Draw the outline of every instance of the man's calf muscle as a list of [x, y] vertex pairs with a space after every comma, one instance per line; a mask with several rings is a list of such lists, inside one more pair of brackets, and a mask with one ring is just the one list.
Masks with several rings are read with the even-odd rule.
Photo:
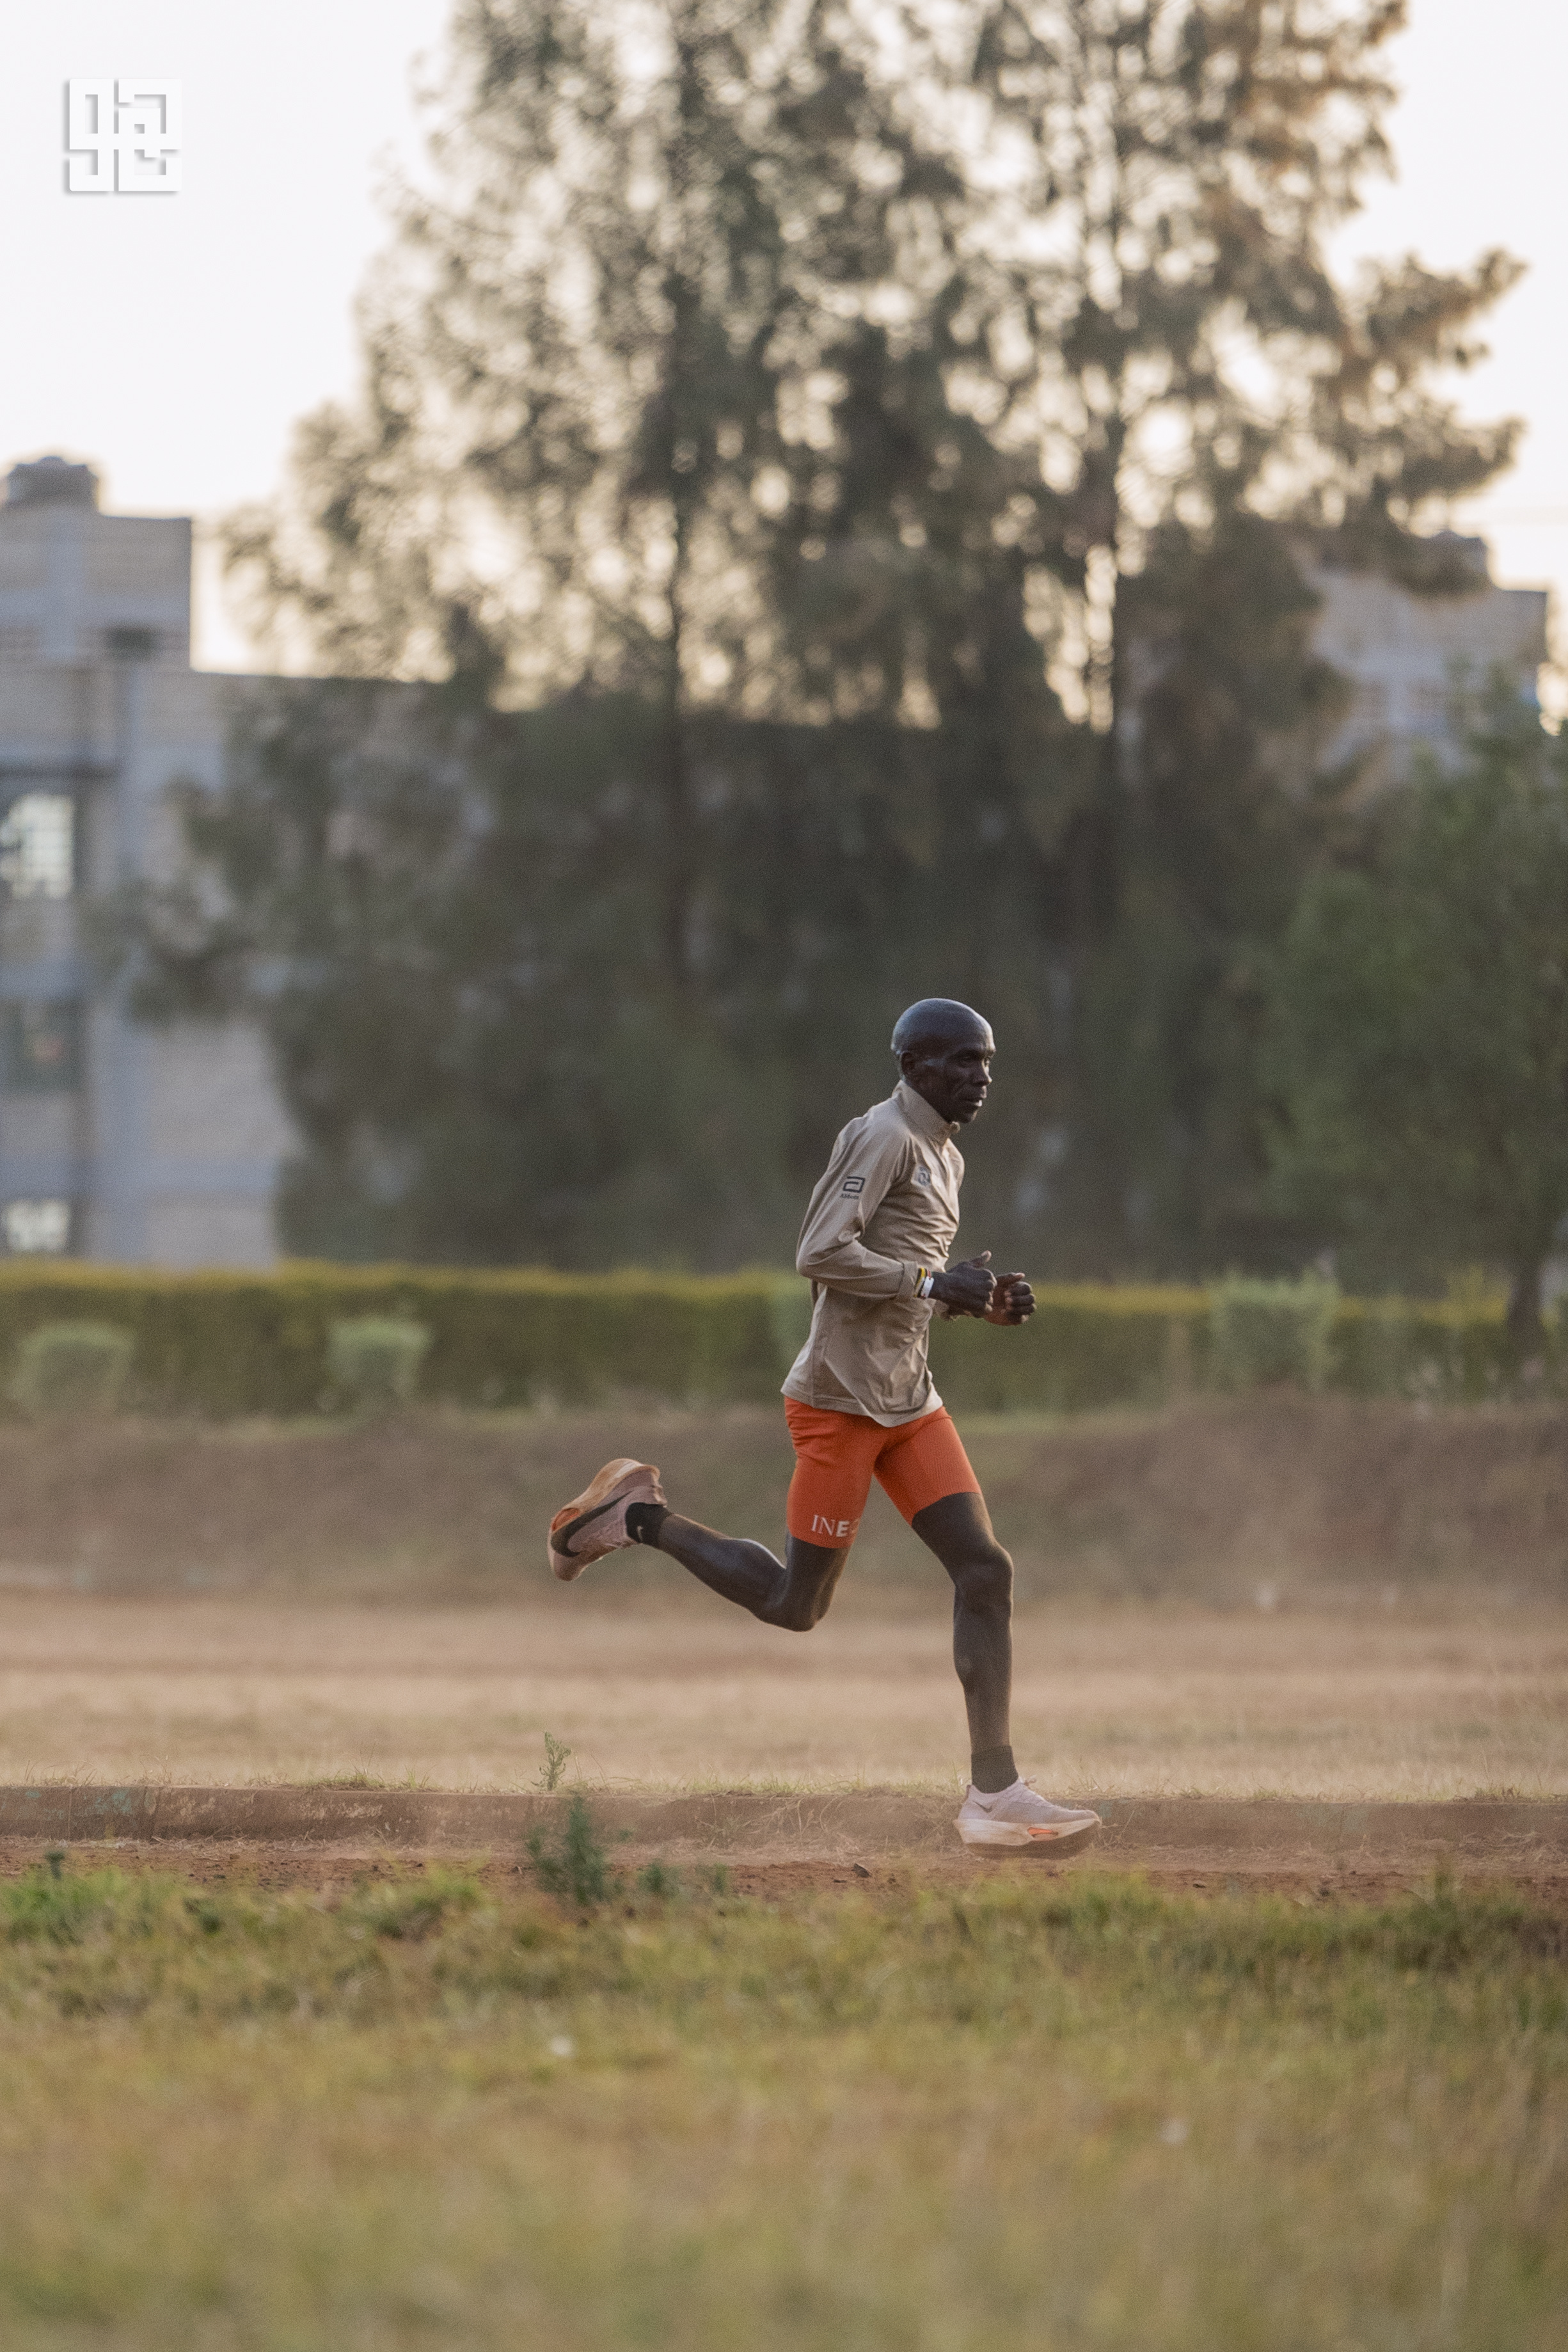
[[826, 1613], [850, 1549], [817, 1547], [790, 1537], [782, 1562], [764, 1546], [750, 1539], [732, 1538], [669, 1511], [659, 1523], [654, 1547], [672, 1556], [710, 1589], [748, 1611], [762, 1622], [785, 1631], [810, 1632]]

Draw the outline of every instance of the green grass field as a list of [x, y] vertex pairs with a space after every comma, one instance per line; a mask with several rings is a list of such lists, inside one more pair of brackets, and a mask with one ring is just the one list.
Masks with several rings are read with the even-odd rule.
[[1550, 2351], [1568, 2336], [1568, 1919], [1521, 1895], [1442, 1885], [1379, 1910], [1284, 1897], [1172, 1897], [1113, 1878], [1002, 1871], [959, 1894], [910, 1884], [769, 1907], [706, 1885], [623, 1887], [586, 1909], [515, 1879], [435, 1873], [282, 1894], [84, 1867], [74, 1859], [0, 1887], [0, 2339], [11, 2351], [401, 2352], [402, 2347], [701, 2352], [1253, 2352]]

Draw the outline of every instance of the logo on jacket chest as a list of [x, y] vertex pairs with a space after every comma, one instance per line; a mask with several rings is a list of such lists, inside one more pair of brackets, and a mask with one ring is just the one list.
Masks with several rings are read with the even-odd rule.
[[914, 1181], [916, 1185], [928, 1188], [932, 1182], [931, 1170], [923, 1164], [915, 1170]]

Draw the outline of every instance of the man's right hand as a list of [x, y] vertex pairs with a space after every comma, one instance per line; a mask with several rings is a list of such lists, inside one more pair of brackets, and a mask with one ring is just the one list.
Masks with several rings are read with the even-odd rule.
[[931, 1297], [955, 1315], [984, 1318], [990, 1307], [997, 1280], [988, 1270], [991, 1253], [988, 1252], [934, 1276]]

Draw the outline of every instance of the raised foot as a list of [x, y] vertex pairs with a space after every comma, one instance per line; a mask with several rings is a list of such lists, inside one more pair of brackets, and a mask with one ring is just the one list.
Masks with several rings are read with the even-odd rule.
[[636, 1502], [664, 1504], [658, 1468], [630, 1457], [618, 1457], [604, 1465], [582, 1493], [557, 1512], [549, 1526], [548, 1549], [550, 1568], [558, 1580], [573, 1580], [595, 1559], [634, 1540], [626, 1528], [627, 1507]]

